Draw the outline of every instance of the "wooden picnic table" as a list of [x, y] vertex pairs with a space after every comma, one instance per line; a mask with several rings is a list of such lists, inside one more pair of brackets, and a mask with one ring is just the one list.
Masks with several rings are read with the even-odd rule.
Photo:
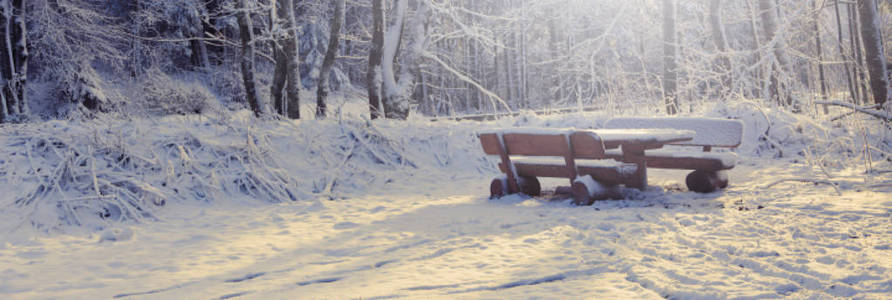
[[633, 176], [631, 182], [627, 182], [625, 186], [644, 190], [647, 185], [647, 159], [645, 155], [645, 150], [658, 149], [668, 144], [689, 141], [694, 138], [696, 132], [689, 130], [663, 129], [598, 129], [594, 130], [581, 130], [593, 132], [601, 137], [606, 149], [612, 149], [621, 148], [623, 155], [623, 161], [634, 163], [638, 166]]
[[[483, 131], [479, 134], [485, 153], [492, 155], [500, 155], [502, 162], [499, 167], [507, 174], [504, 188], [497, 178], [491, 185], [491, 194], [498, 195], [523, 191], [517, 177], [526, 177], [529, 187], [527, 192], [534, 195], [539, 194], [539, 185], [535, 177], [568, 177], [573, 187], [579, 174], [591, 175], [595, 180], [608, 185], [623, 184], [632, 188], [645, 189], [647, 185], [647, 159], [644, 150], [661, 148], [666, 144], [689, 141], [694, 138], [695, 132], [688, 130], [666, 129], [591, 129], [559, 128], [511, 128], [497, 130]], [[592, 161], [611, 160], [605, 156], [605, 149], [616, 149], [621, 148], [622, 157], [616, 159], [623, 161], [614, 163], [602, 162], [591, 165]], [[533, 156], [550, 157], [554, 159], [528, 159]], [[577, 164], [576, 159], [583, 159], [583, 165]], [[626, 168], [634, 164], [634, 172]], [[560, 186], [557, 190], [568, 190]]]

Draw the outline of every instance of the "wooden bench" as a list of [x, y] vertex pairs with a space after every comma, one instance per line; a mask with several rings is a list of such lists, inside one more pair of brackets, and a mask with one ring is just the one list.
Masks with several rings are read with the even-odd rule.
[[[731, 169], [736, 165], [737, 155], [732, 152], [710, 152], [714, 148], [735, 148], [740, 145], [743, 135], [743, 122], [736, 120], [705, 118], [615, 118], [608, 121], [604, 127], [611, 129], [649, 129], [656, 128], [669, 129], [690, 130], [696, 133], [693, 139], [689, 141], [673, 143], [669, 145], [689, 147], [699, 147], [703, 151], [673, 147], [677, 149], [658, 149], [645, 151], [646, 167], [652, 168], [695, 170], [686, 176], [686, 184], [690, 190], [702, 193], [707, 193], [727, 187], [728, 179], [725, 170]], [[616, 150], [606, 151], [605, 156], [619, 160], [623, 160], [623, 153]]]
[[574, 203], [582, 205], [590, 204], [595, 200], [619, 197], [617, 185], [627, 182], [636, 170], [637, 165], [606, 158], [604, 144], [598, 135], [591, 131], [581, 131], [557, 129], [527, 128], [519, 128], [490, 132], [482, 132], [478, 136], [485, 153], [489, 155], [498, 155], [501, 160], [498, 168], [507, 175], [493, 180], [490, 187], [491, 197], [498, 197], [509, 194], [520, 193], [536, 196], [541, 195], [541, 187], [537, 177], [553, 177], [570, 179]]

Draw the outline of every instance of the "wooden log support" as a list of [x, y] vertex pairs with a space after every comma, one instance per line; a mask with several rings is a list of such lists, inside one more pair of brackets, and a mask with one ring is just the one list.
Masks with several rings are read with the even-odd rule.
[[490, 187], [491, 194], [490, 197], [491, 199], [495, 198], [499, 198], [508, 194], [507, 191], [508, 190], [507, 185], [507, 181], [505, 177], [499, 177], [492, 180]]
[[686, 180], [686, 184], [689, 190], [700, 193], [710, 193], [723, 188], [727, 187], [728, 183], [727, 175], [723, 172], [698, 170], [696, 170], [687, 175]]
[[581, 206], [585, 206], [592, 205], [596, 201], [610, 199], [622, 199], [623, 197], [618, 185], [604, 185], [599, 182], [596, 185], [600, 185], [593, 190], [592, 188], [580, 181], [575, 181], [571, 187], [573, 199], [573, 204]]
[[[541, 196], [541, 185], [536, 177], [520, 176], [518, 179], [518, 188], [521, 193], [532, 196]], [[508, 187], [507, 177], [504, 176], [493, 179], [490, 186], [490, 191], [491, 193], [490, 198], [499, 198], [510, 194]]]
[[593, 196], [592, 198], [592, 193], [584, 183], [580, 182], [574, 182], [571, 187], [572, 188], [573, 204], [581, 206], [584, 205], [591, 205], [594, 201]]

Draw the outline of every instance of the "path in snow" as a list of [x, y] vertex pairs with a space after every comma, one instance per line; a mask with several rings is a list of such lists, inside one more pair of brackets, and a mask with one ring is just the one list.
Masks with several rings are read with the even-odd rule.
[[829, 187], [789, 182], [765, 191], [766, 179], [792, 178], [807, 172], [807, 166], [769, 160], [745, 161], [731, 172], [732, 185], [726, 192], [702, 195], [678, 190], [685, 173], [652, 171], [651, 190], [632, 194], [632, 200], [598, 202], [590, 207], [573, 207], [568, 200], [551, 201], [513, 196], [497, 200], [486, 200], [487, 178], [467, 178], [432, 186], [394, 183], [393, 192], [339, 201], [324, 200], [258, 207], [170, 207], [180, 213], [163, 221], [133, 226], [133, 238], [117, 242], [98, 242], [98, 237], [59, 236], [22, 239], [0, 246], [0, 293], [13, 298], [220, 298], [274, 299], [309, 298], [517, 298], [521, 297], [588, 298], [598, 295], [619, 298], [692, 298], [850, 296], [882, 298], [892, 293], [892, 201], [887, 193], [846, 191], [839, 197]]

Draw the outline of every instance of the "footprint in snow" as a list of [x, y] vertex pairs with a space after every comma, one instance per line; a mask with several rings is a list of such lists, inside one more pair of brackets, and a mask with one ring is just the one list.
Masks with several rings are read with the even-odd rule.
[[111, 228], [106, 230], [102, 233], [100, 237], [99, 242], [110, 242], [125, 241], [131, 239], [133, 236], [133, 232], [128, 228]]
[[338, 223], [333, 226], [333, 229], [339, 230], [350, 229], [355, 228], [359, 226], [359, 224], [351, 222], [340, 222], [342, 223]]

